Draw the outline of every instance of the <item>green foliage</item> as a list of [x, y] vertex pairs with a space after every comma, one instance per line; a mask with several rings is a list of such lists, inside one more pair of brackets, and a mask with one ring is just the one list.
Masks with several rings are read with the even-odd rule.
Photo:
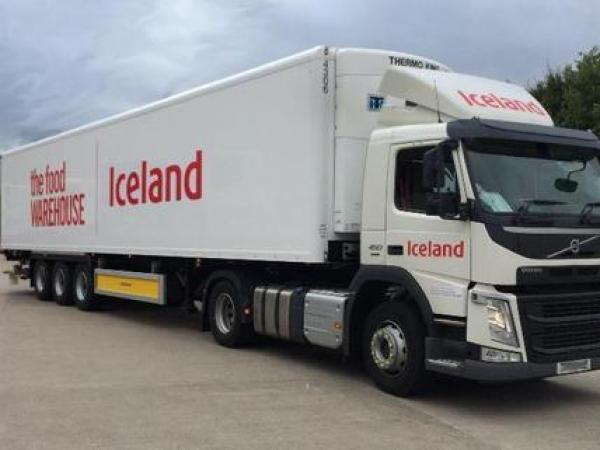
[[573, 65], [568, 66], [561, 70], [550, 70], [544, 80], [537, 82], [531, 92], [542, 104], [551, 115], [558, 126], [581, 129], [591, 129], [600, 137], [600, 47], [595, 47], [586, 53], [580, 53], [578, 58]]

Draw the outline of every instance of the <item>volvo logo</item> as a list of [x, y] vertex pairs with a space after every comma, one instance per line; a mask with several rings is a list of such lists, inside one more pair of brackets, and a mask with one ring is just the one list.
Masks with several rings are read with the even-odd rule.
[[569, 246], [558, 251], [548, 255], [546, 258], [549, 259], [569, 253], [573, 255], [579, 254], [581, 247], [599, 238], [600, 238], [600, 235], [595, 235], [583, 240], [577, 239], [571, 239]]
[[571, 253], [576, 254], [578, 254], [580, 250], [580, 240], [578, 239], [573, 239], [570, 244], [570, 249]]

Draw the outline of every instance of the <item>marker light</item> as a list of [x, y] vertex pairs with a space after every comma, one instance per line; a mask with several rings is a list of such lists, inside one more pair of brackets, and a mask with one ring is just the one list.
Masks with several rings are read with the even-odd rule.
[[481, 361], [502, 363], [513, 362], [521, 362], [522, 360], [520, 353], [504, 351], [485, 347], [481, 347]]

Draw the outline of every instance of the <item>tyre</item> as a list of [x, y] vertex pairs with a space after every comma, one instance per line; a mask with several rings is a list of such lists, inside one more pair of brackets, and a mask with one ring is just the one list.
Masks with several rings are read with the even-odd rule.
[[51, 299], [51, 267], [49, 263], [43, 260], [39, 260], [34, 263], [33, 278], [33, 286], [38, 299], [46, 301]]
[[252, 338], [253, 332], [251, 325], [242, 323], [242, 293], [235, 287], [233, 283], [227, 280], [223, 280], [216, 283], [210, 292], [209, 299], [209, 320], [212, 334], [217, 342], [221, 345], [232, 348], [241, 346], [250, 342]]
[[72, 290], [72, 298], [75, 305], [80, 309], [86, 311], [90, 311], [100, 309], [101, 305], [101, 301], [95, 296], [94, 292], [92, 272], [90, 268], [86, 265], [81, 264], [76, 267], [73, 275]]
[[59, 262], [54, 265], [52, 273], [52, 281], [51, 286], [52, 296], [55, 302], [60, 305], [67, 306], [73, 304], [72, 297], [71, 274], [70, 267], [64, 263]]
[[426, 375], [424, 363], [425, 355], [425, 332], [420, 315], [414, 305], [410, 303], [397, 301], [386, 301], [372, 310], [367, 319], [363, 336], [363, 360], [368, 373], [378, 387], [384, 391], [399, 396], [409, 396], [419, 391], [425, 382]]

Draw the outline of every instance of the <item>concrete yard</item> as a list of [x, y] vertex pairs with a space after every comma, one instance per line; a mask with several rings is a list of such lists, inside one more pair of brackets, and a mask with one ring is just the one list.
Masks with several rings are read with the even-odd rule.
[[174, 448], [307, 449], [404, 449], [427, 448], [464, 449], [495, 448], [566, 448], [600, 448], [600, 372], [544, 381], [496, 386], [446, 380], [437, 384], [428, 394], [409, 400], [392, 397], [377, 390], [360, 370], [341, 362], [337, 356], [316, 349], [273, 342], [261, 343], [249, 349], [231, 350], [216, 346], [210, 333], [200, 333], [195, 318], [173, 309], [120, 302], [101, 312], [90, 313], [37, 300], [25, 281], [11, 287], [5, 274], [0, 278], [0, 449]]

